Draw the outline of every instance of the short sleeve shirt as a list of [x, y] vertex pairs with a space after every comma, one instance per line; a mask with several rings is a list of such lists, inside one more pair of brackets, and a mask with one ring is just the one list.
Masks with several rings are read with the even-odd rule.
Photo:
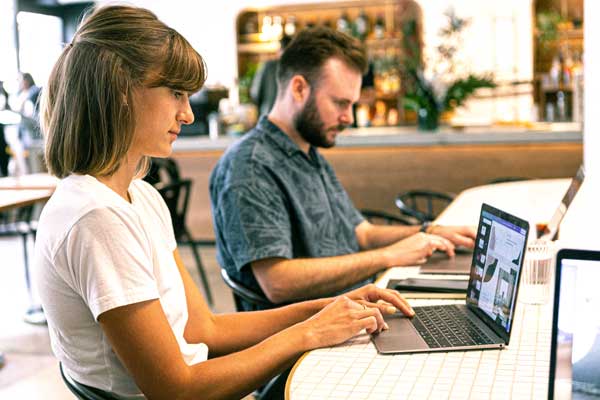
[[118, 358], [97, 320], [102, 313], [115, 308], [158, 298], [180, 348], [183, 359], [190, 365], [207, 360], [209, 347], [202, 343], [188, 343], [184, 336], [188, 313], [184, 285], [173, 255], [176, 244], [168, 209], [157, 190], [142, 180], [134, 180], [128, 190], [131, 200], [130, 204], [95, 178], [87, 175], [71, 175], [61, 181], [41, 214], [36, 242], [34, 261], [34, 277], [47, 320], [53, 351], [69, 375], [79, 382], [111, 393], [121, 398], [138, 398], [142, 394], [132, 377]]
[[244, 138], [229, 148], [220, 160], [211, 175], [210, 184], [211, 203], [216, 234], [218, 261], [234, 279], [260, 292], [260, 288], [248, 264], [266, 258], [279, 257], [288, 259], [338, 256], [357, 252], [359, 248], [354, 228], [362, 222], [363, 218], [338, 180], [331, 166], [312, 145], [307, 155], [289, 137], [264, 116], [255, 128], [248, 132]]

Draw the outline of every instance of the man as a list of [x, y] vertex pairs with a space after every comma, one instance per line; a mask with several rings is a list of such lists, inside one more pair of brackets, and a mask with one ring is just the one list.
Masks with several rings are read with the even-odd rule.
[[320, 27], [302, 31], [287, 47], [280, 60], [278, 75], [278, 95], [272, 110], [241, 140], [230, 148], [220, 160], [211, 176], [210, 186], [211, 202], [216, 233], [218, 261], [234, 279], [264, 294], [273, 303], [282, 303], [338, 293], [364, 283], [377, 272], [388, 267], [423, 263], [436, 250], [446, 251], [450, 255], [454, 255], [454, 245], [473, 247], [474, 228], [430, 226], [377, 226], [366, 221], [356, 209], [325, 159], [317, 152], [317, 147], [329, 148], [335, 145], [336, 135], [353, 122], [352, 106], [360, 97], [361, 77], [368, 65], [363, 48], [350, 37], [327, 28]]

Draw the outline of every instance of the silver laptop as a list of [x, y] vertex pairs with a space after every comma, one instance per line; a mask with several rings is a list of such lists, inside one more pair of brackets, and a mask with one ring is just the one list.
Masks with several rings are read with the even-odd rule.
[[529, 229], [529, 225], [526, 221], [483, 203], [481, 211], [476, 240], [476, 250], [473, 257], [467, 293], [466, 304], [414, 307], [416, 316], [411, 319], [399, 314], [385, 317], [390, 329], [371, 336], [378, 351], [383, 354], [492, 349], [502, 348], [508, 344], [514, 316], [519, 283]]
[[600, 400], [600, 312], [600, 294], [597, 287], [600, 277], [600, 252], [579, 250], [563, 249], [557, 253], [554, 305], [548, 395], [548, 399]]
[[[451, 258], [445, 252], [436, 252], [428, 259], [427, 263], [420, 267], [420, 273], [427, 274], [469, 274], [471, 267], [471, 263], [474, 252], [469, 249], [458, 249], [456, 256]], [[578, 170], [555, 212], [547, 225], [541, 224], [537, 230], [537, 237], [555, 241], [560, 224], [575, 196], [582, 184], [585, 176], [585, 171], [582, 164]]]

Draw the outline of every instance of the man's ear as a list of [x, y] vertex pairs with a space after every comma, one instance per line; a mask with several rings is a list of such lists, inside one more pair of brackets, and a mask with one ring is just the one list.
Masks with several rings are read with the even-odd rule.
[[304, 103], [308, 98], [310, 94], [311, 88], [309, 84], [305, 78], [301, 75], [295, 75], [290, 79], [289, 88], [294, 102], [299, 103]]

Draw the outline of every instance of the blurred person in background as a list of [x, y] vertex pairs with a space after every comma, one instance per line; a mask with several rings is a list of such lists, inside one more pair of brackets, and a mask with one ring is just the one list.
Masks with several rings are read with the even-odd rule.
[[[0, 121], [0, 176], [8, 176], [8, 165], [10, 157], [9, 145], [6, 141], [3, 121]], [[9, 96], [7, 92], [4, 87], [4, 82], [0, 80], [0, 111], [9, 110], [10, 108], [8, 101]]]
[[250, 96], [254, 103], [257, 104], [259, 116], [268, 114], [271, 110], [277, 96], [277, 69], [279, 58], [291, 40], [290, 36], [284, 35], [280, 40], [280, 48], [277, 55], [277, 59], [268, 60], [260, 66], [254, 76], [250, 90]]
[[39, 113], [38, 100], [41, 90], [35, 83], [34, 79], [30, 73], [25, 72], [20, 75], [19, 80], [19, 90], [17, 98], [17, 106], [13, 109], [21, 115], [21, 123], [19, 127], [19, 137], [25, 148], [29, 148], [33, 139], [39, 138], [39, 120], [38, 115]]

